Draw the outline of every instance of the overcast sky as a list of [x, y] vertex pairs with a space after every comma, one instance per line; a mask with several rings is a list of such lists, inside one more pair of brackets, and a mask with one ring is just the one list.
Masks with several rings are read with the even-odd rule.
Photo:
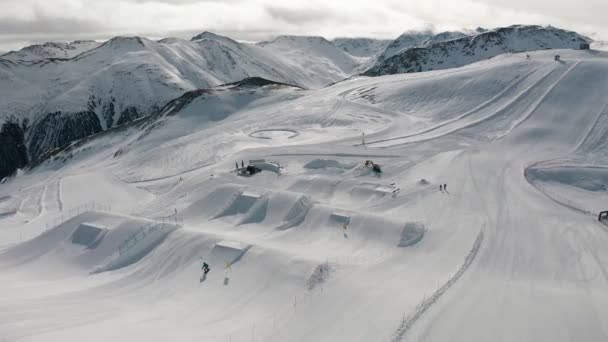
[[197, 33], [207, 30], [241, 40], [259, 41], [281, 34], [320, 35], [330, 38], [338, 36], [354, 36], [394, 38], [406, 30], [430, 28], [437, 30], [483, 27], [490, 28], [515, 24], [536, 24], [549, 25], [574, 30], [596, 39], [608, 40], [608, 0], [366, 0], [119, 0], [0, 0], [0, 50], [4, 51], [46, 41], [70, 41], [80, 39], [104, 40], [117, 35], [137, 35], [153, 38], [173, 37], [188, 38]]

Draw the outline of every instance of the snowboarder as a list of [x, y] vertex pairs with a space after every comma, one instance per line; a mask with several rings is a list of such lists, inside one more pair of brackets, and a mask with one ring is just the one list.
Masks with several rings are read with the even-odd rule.
[[238, 162], [238, 160], [235, 164], [236, 168], [237, 171], [239, 169]]
[[210, 270], [209, 265], [205, 262], [203, 262], [202, 271], [203, 269], [204, 273], [202, 277], [200, 278], [200, 282], [202, 282], [206, 280], [207, 274]]
[[447, 184], [444, 184], [443, 187], [443, 189], [446, 193], [447, 191]]

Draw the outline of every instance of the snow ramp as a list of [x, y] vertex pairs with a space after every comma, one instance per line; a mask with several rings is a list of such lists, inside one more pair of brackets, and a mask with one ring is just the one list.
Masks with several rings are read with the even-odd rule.
[[19, 266], [36, 268], [37, 272], [49, 274], [56, 273], [60, 275], [62, 270], [69, 272], [90, 272], [118, 255], [118, 247], [141, 227], [151, 221], [131, 217], [91, 211], [79, 215], [47, 231], [35, 238], [15, 246], [5, 251], [2, 256], [3, 265], [9, 267], [15, 267]]
[[245, 253], [249, 250], [251, 246], [247, 244], [236, 241], [228, 240], [224, 240], [216, 243], [209, 255], [207, 259], [209, 264], [217, 265], [221, 265], [227, 268], [241, 259]]

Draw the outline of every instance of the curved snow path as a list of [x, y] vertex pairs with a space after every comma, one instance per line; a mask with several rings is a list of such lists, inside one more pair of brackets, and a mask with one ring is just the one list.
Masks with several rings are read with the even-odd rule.
[[[439, 138], [469, 128], [474, 127], [500, 116], [515, 116], [515, 112], [519, 106], [523, 106], [525, 113], [522, 118], [514, 120], [515, 124], [510, 126], [506, 131], [496, 135], [495, 138], [502, 138], [526, 119], [537, 109], [544, 99], [559, 82], [574, 68], [580, 63], [576, 62], [561, 73], [558, 74], [559, 67], [552, 69], [546, 73], [538, 80], [520, 92], [495, 111], [488, 114], [484, 114], [483, 110], [492, 104], [494, 100], [478, 109], [464, 114], [455, 119], [423, 131], [400, 137], [376, 141], [366, 142], [367, 146], [384, 148], [426, 141]], [[536, 101], [532, 99], [537, 91], [544, 91]], [[512, 91], [519, 82], [516, 82], [512, 88], [508, 87], [505, 93]], [[558, 73], [557, 78], [553, 80], [553, 76]], [[479, 112], [478, 116], [472, 115]]]
[[285, 138], [290, 139], [297, 137], [297, 136], [301, 134], [297, 131], [292, 129], [278, 128], [273, 128], [269, 129], [260, 129], [247, 134], [251, 137], [259, 139], [274, 139], [273, 137], [269, 137], [258, 134], [261, 133], [270, 132], [285, 133], [291, 133], [291, 135]]

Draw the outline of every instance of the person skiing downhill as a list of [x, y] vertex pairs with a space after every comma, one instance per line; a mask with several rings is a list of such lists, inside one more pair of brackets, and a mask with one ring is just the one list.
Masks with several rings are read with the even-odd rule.
[[243, 169], [244, 167], [244, 161], [242, 159], [241, 163]]
[[443, 186], [443, 190], [447, 192], [447, 184], [444, 184]]
[[441, 183], [439, 189], [441, 191], [443, 191], [443, 186]]

